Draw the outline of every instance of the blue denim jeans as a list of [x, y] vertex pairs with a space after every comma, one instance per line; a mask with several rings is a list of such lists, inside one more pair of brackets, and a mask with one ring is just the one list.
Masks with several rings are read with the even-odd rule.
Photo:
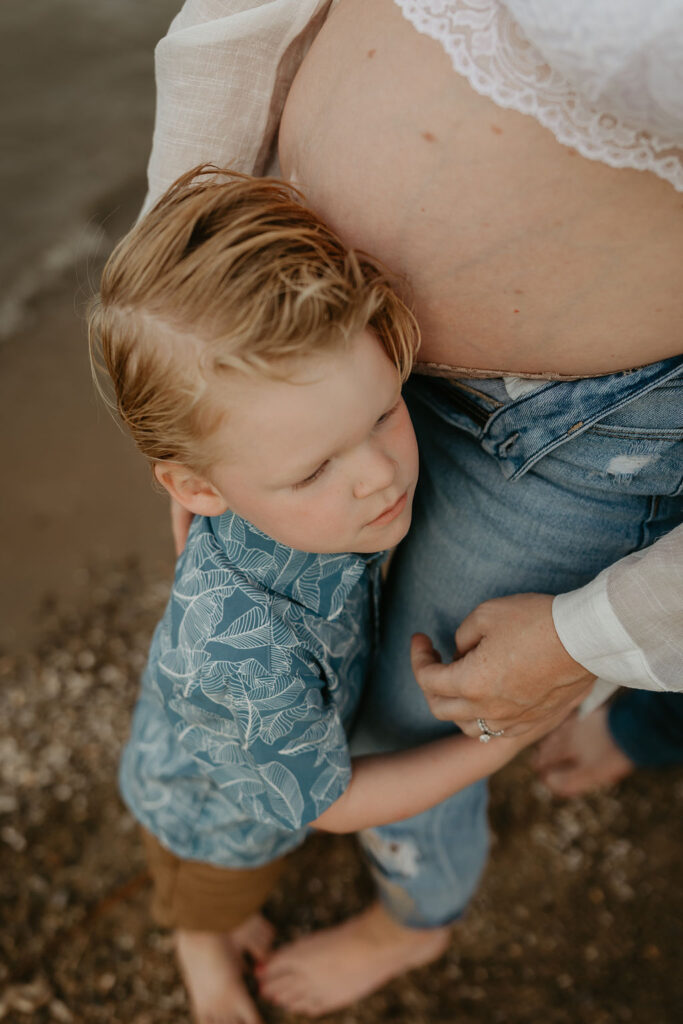
[[616, 744], [636, 766], [656, 768], [683, 764], [683, 692], [668, 693], [634, 690], [623, 690], [608, 709], [608, 727]]
[[[374, 675], [368, 688], [353, 741], [355, 754], [407, 748], [453, 731], [454, 726], [434, 719], [413, 677], [409, 660], [409, 639], [416, 630], [427, 633], [446, 660], [453, 658], [453, 633], [464, 617], [485, 599], [529, 591], [559, 593], [579, 587], [617, 559], [650, 544], [683, 521], [683, 357], [676, 357], [633, 371], [569, 382], [548, 382], [512, 400], [502, 380], [413, 378], [405, 388], [420, 447], [421, 470], [411, 531], [395, 555], [384, 597], [381, 643]], [[427, 812], [403, 822], [365, 831], [360, 837], [385, 905], [398, 920], [412, 927], [433, 927], [458, 919], [477, 886], [487, 855], [486, 782], [481, 781]]]

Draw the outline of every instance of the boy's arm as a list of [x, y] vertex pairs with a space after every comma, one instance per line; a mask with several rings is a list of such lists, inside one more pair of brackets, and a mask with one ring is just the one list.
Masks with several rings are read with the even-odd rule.
[[311, 824], [315, 828], [330, 832], [345, 833], [390, 823], [421, 813], [474, 782], [495, 772], [520, 751], [529, 741], [528, 733], [521, 738], [496, 738], [485, 744], [460, 734], [433, 741], [406, 751], [353, 758], [351, 781], [341, 797]]
[[[558, 725], [566, 716], [565, 709], [518, 737], [496, 737], [487, 744], [460, 734], [439, 739], [405, 751], [357, 758], [351, 761], [352, 774], [351, 780], [342, 795], [311, 823], [316, 828], [327, 831], [344, 833], [395, 822], [423, 812], [477, 781], [497, 771], [527, 745]], [[425, 666], [433, 663], [438, 656], [427, 638], [416, 635], [411, 646], [411, 662], [415, 675], [418, 680]]]

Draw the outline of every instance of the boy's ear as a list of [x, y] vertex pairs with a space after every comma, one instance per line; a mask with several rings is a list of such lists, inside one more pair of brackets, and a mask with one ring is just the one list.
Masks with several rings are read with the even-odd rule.
[[175, 463], [158, 462], [154, 466], [154, 473], [158, 481], [178, 503], [193, 514], [205, 516], [215, 516], [223, 514], [227, 509], [227, 502], [208, 480], [194, 473], [182, 465]]

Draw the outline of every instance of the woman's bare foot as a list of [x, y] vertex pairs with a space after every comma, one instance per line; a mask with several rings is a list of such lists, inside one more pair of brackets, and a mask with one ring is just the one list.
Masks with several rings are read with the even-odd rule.
[[264, 959], [269, 952], [273, 937], [272, 927], [259, 915], [254, 915], [233, 932], [222, 933], [193, 931], [179, 929], [174, 933], [178, 960], [189, 994], [195, 1021], [199, 1024], [262, 1024], [262, 1020], [243, 982], [243, 953], [248, 952], [257, 959]]
[[397, 975], [435, 960], [446, 950], [450, 928], [419, 930], [403, 927], [393, 920], [379, 903], [374, 903], [368, 910], [337, 927], [316, 932], [278, 950], [263, 968], [257, 971], [263, 997], [293, 1012], [312, 1017], [333, 1011], [370, 993]]
[[575, 796], [614, 784], [634, 771], [636, 767], [615, 744], [607, 724], [607, 706], [602, 706], [581, 719], [575, 713], [542, 741], [534, 758], [534, 766], [544, 784], [556, 795], [566, 797]]

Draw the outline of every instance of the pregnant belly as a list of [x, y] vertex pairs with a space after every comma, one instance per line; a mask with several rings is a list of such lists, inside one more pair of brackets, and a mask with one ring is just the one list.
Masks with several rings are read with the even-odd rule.
[[683, 351], [683, 195], [649, 173], [615, 169], [585, 159], [561, 144], [532, 118], [500, 108], [471, 89], [465, 79], [455, 73], [440, 45], [413, 30], [390, 0], [341, 0], [323, 27], [297, 75], [286, 104], [280, 135], [280, 158], [284, 174], [298, 180], [310, 203], [350, 244], [374, 254], [402, 278], [401, 290], [412, 300], [424, 334], [421, 359], [476, 368], [519, 372], [588, 375], [641, 365]]

